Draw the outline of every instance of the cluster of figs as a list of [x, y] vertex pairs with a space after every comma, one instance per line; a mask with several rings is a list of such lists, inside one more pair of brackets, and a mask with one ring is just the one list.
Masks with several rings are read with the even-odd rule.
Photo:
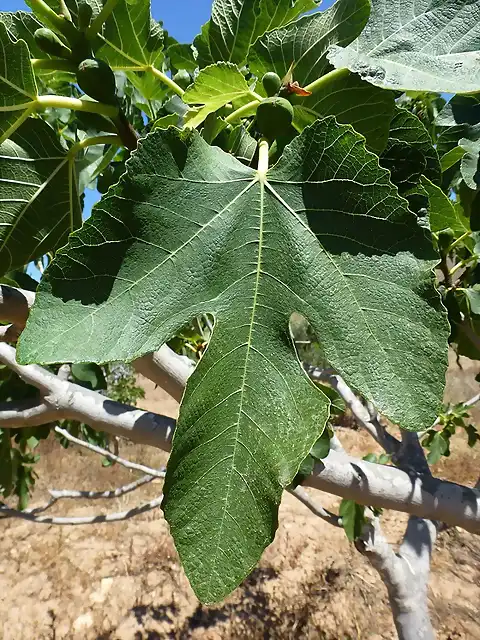
[[47, 28], [40, 28], [35, 31], [34, 36], [35, 42], [41, 50], [51, 56], [67, 60], [75, 70], [77, 83], [81, 90], [93, 99], [103, 103], [113, 105], [117, 104], [115, 75], [107, 63], [94, 57], [87, 39], [85, 33], [90, 25], [92, 17], [92, 8], [86, 1], [78, 4], [77, 29], [72, 24], [71, 35], [65, 43], [54, 32]]
[[[104, 61], [94, 57], [88, 39], [85, 34], [91, 23], [92, 17], [92, 7], [85, 1], [78, 4], [77, 27], [70, 23], [72, 32], [67, 34], [68, 37], [59, 36], [47, 28], [39, 28], [34, 35], [36, 43], [41, 50], [51, 56], [66, 60], [68, 69], [76, 73], [76, 81], [81, 90], [91, 98], [105, 104], [117, 105], [116, 86], [115, 76], [110, 66]], [[258, 131], [271, 142], [288, 130], [292, 123], [294, 114], [293, 107], [289, 100], [281, 95], [286, 93], [286, 85], [275, 72], [267, 72], [261, 80], [267, 97], [258, 106], [256, 114], [256, 124]], [[186, 70], [179, 70], [172, 79], [185, 89], [193, 80]], [[137, 145], [134, 139], [133, 148]]]

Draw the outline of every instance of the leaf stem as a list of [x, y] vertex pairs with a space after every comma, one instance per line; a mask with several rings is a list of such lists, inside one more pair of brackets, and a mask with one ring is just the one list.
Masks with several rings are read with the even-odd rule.
[[87, 40], [91, 40], [95, 38], [103, 25], [109, 17], [117, 4], [119, 0], [107, 0], [99, 14], [95, 18], [87, 29], [85, 35]]
[[322, 76], [305, 87], [303, 88], [307, 91], [314, 93], [329, 84], [333, 80], [340, 78], [345, 75], [346, 76], [350, 73], [348, 69], [344, 68], [340, 69], [336, 69]]
[[257, 170], [260, 177], [264, 178], [268, 172], [269, 164], [269, 145], [268, 141], [263, 137], [259, 142], [259, 151], [258, 168]]
[[263, 101], [264, 98], [259, 94], [253, 91], [249, 91], [249, 94], [254, 100], [259, 101]]
[[47, 95], [45, 96], [38, 96], [36, 103], [38, 108], [64, 108], [76, 111], [81, 111], [93, 113], [98, 113], [110, 117], [115, 117], [118, 113], [118, 107], [111, 105], [107, 105], [102, 103], [90, 101], [84, 101], [76, 98], [72, 98], [64, 96]]
[[225, 122], [229, 123], [229, 124], [234, 122], [242, 118], [255, 114], [256, 108], [260, 102], [259, 100], [255, 100], [244, 105], [236, 110], [225, 118]]
[[59, 4], [61, 13], [68, 21], [72, 22], [72, 19], [71, 14], [65, 2], [65, 0], [59, 0]]
[[74, 156], [81, 150], [90, 146], [99, 145], [114, 145], [121, 146], [122, 142], [120, 137], [116, 135], [104, 135], [102, 136], [96, 136], [89, 138], [83, 140], [77, 143], [70, 149], [69, 154], [70, 156]]
[[451, 268], [449, 272], [449, 276], [453, 276], [458, 270], [468, 265], [468, 263], [472, 261], [472, 259], [475, 259], [479, 257], [477, 256], [469, 256], [469, 257], [463, 260], [462, 260]]
[[68, 60], [62, 59], [48, 58], [43, 59], [31, 59], [31, 63], [34, 70], [50, 70], [54, 71], [58, 70], [65, 71], [69, 71], [75, 73], [76, 69], [76, 65], [72, 62]]
[[467, 231], [458, 238], [450, 245], [449, 250], [450, 251], [454, 248], [466, 238], [470, 236], [471, 232], [469, 231]]
[[175, 81], [159, 70], [152, 65], [146, 68], [157, 78], [167, 86], [179, 96], [182, 97], [185, 92]]

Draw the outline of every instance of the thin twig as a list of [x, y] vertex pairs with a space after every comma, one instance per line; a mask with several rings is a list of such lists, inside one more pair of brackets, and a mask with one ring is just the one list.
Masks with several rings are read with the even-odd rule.
[[341, 518], [325, 509], [316, 501], [312, 499], [302, 486], [298, 486], [294, 489], [289, 489], [289, 492], [301, 502], [315, 515], [332, 525], [338, 527], [342, 527]]
[[[64, 490], [48, 490], [51, 497], [56, 501], [63, 499], [109, 499], [118, 498], [136, 490], [137, 489], [153, 481], [157, 477], [152, 475], [145, 475], [135, 481], [112, 490], [98, 491], [86, 491]], [[165, 477], [165, 468], [160, 471]]]
[[326, 382], [334, 388], [344, 401], [354, 416], [357, 422], [363, 429], [367, 431], [376, 442], [382, 446], [387, 453], [393, 454], [398, 450], [400, 443], [394, 436], [389, 433], [379, 419], [377, 412], [372, 409], [368, 410], [348, 386], [342, 377], [329, 370], [307, 365], [304, 367], [312, 380]]
[[67, 431], [57, 426], [55, 428], [55, 432], [61, 435], [71, 442], [103, 456], [129, 469], [136, 470], [148, 475], [158, 478], [164, 478], [165, 472], [161, 470], [160, 471], [143, 465], [126, 460], [112, 453], [107, 450], [79, 439], [73, 436]]
[[0, 503], [0, 519], [5, 518], [17, 518], [40, 524], [65, 525], [80, 525], [122, 521], [152, 510], [160, 506], [164, 496], [162, 495], [148, 502], [124, 512], [81, 517], [72, 517], [42, 516], [35, 513], [17, 510]]

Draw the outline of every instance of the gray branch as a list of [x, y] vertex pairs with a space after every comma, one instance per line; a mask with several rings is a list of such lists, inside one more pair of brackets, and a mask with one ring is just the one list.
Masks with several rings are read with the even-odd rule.
[[146, 355], [138, 359], [133, 362], [136, 371], [140, 373], [168, 392], [176, 401], [181, 402], [185, 386], [188, 379], [195, 367], [194, 363], [187, 357], [178, 355], [165, 344], [158, 351]]
[[372, 522], [366, 526], [362, 535], [356, 542], [356, 547], [369, 561], [378, 572], [387, 588], [391, 608], [399, 640], [434, 640], [434, 632], [431, 624], [428, 606], [428, 586], [430, 571], [430, 559], [436, 536], [436, 528], [433, 522], [410, 516], [406, 532], [398, 553], [395, 553], [383, 534], [378, 518], [374, 518]]
[[41, 396], [36, 405], [16, 405], [11, 404], [0, 406], [0, 428], [21, 428], [27, 426], [38, 426], [61, 419], [71, 419], [88, 424], [98, 431], [104, 431], [110, 434], [129, 438], [137, 443], [149, 445], [168, 450], [176, 421], [168, 417], [139, 409], [113, 401], [98, 393], [59, 378], [38, 365], [19, 365], [15, 358], [15, 349], [6, 344], [0, 344], [0, 362], [6, 365], [14, 371], [27, 383], [38, 388]]
[[331, 450], [326, 458], [316, 464], [312, 475], [303, 484], [367, 506], [390, 509], [432, 520], [442, 521], [455, 526], [459, 526], [473, 533], [480, 533], [480, 491], [450, 482], [389, 466], [380, 465], [351, 457]]
[[[318, 462], [313, 473], [304, 484], [370, 506], [387, 508], [462, 527], [474, 533], [480, 533], [480, 491], [389, 466], [378, 465], [350, 457], [332, 450], [322, 462]], [[175, 421], [169, 418], [114, 402], [97, 393], [59, 379], [54, 375], [36, 365], [21, 366], [16, 363], [14, 349], [7, 344], [0, 344], [0, 361], [14, 370], [27, 382], [44, 391], [43, 403], [50, 409], [38, 419], [38, 425], [61, 418], [70, 418], [89, 424], [95, 429], [115, 435], [126, 437], [137, 443], [148, 444], [169, 452]], [[21, 415], [17, 424], [13, 425], [10, 414], [8, 427], [24, 427]], [[0, 411], [0, 428], [4, 426], [2, 421], [4, 417]]]
[[[134, 481], [112, 490], [98, 491], [57, 490], [53, 489], [49, 491], [51, 498], [56, 501], [63, 499], [89, 499], [93, 500], [104, 499], [112, 499], [121, 497], [136, 490], [141, 487], [152, 482], [156, 477], [152, 475], [145, 475]], [[38, 512], [38, 508], [31, 511]]]
[[313, 514], [330, 524], [337, 527], [342, 527], [341, 518], [325, 509], [316, 500], [312, 499], [302, 486], [298, 486], [294, 489], [288, 491], [307, 507]]

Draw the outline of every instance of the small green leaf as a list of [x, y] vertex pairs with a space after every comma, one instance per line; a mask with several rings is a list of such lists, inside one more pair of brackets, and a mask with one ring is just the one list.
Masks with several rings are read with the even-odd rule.
[[68, 234], [81, 224], [81, 211], [75, 177], [75, 167], [52, 128], [44, 120], [29, 118], [15, 132], [11, 137], [0, 145], [0, 275], [21, 266], [33, 259], [65, 244]]
[[345, 48], [332, 46], [328, 60], [338, 68], [348, 68], [376, 86], [397, 90], [408, 90], [426, 92], [468, 93], [480, 91], [480, 66], [478, 62], [478, 44], [480, 33], [480, 0], [438, 0], [434, 2], [427, 0], [372, 0], [372, 12], [366, 28], [355, 42]]
[[468, 437], [468, 446], [472, 448], [473, 447], [475, 446], [477, 442], [480, 438], [480, 436], [475, 426], [471, 424], [470, 424], [465, 427], [464, 427]]
[[189, 72], [193, 73], [198, 66], [194, 56], [192, 45], [176, 43], [166, 49], [166, 54], [169, 59], [172, 66], [177, 69], [184, 69]]
[[464, 292], [467, 297], [469, 304], [471, 312], [476, 315], [480, 315], [480, 284], [476, 284], [471, 287], [466, 288]]
[[477, 190], [480, 184], [479, 160], [480, 156], [480, 140], [473, 140], [465, 138], [459, 139], [459, 145], [465, 152], [461, 160], [461, 173], [464, 180], [468, 187], [473, 190]]
[[251, 136], [243, 125], [239, 125], [230, 132], [229, 139], [229, 144], [230, 152], [239, 159], [248, 163], [251, 162], [255, 154], [257, 147], [257, 141]]
[[95, 390], [106, 389], [107, 387], [106, 381], [102, 370], [100, 366], [94, 363], [76, 363], [71, 365], [71, 372], [76, 382], [90, 389]]
[[329, 428], [325, 428], [322, 434], [313, 446], [310, 452], [310, 455], [317, 460], [321, 460], [327, 456], [330, 450], [330, 444], [331, 434]]
[[426, 176], [430, 181], [439, 183], [441, 171], [437, 152], [434, 147], [428, 131], [417, 116], [403, 108], [395, 107], [394, 117], [391, 122], [387, 145], [380, 157], [380, 164], [391, 171], [392, 181], [398, 186], [401, 195], [419, 183], [421, 175]]
[[468, 222], [467, 218], [461, 215], [461, 212], [442, 190], [442, 189], [423, 176], [421, 182], [429, 197], [429, 221], [432, 232], [439, 233], [450, 228], [454, 234], [453, 238], [457, 238], [469, 231]]
[[444, 154], [441, 159], [441, 166], [442, 172], [445, 172], [462, 160], [466, 150], [459, 146], [455, 146]]
[[209, 114], [215, 112], [226, 104], [249, 94], [250, 90], [245, 78], [236, 65], [228, 63], [221, 62], [202, 69], [193, 83], [184, 93], [183, 100], [188, 104], [203, 105], [199, 111], [186, 119], [188, 127], [195, 128], [201, 124]]
[[340, 505], [339, 515], [342, 520], [342, 524], [348, 539], [352, 542], [356, 540], [361, 535], [364, 525], [366, 522], [364, 514], [365, 508], [364, 506], [358, 504], [352, 500], [343, 499]]
[[443, 433], [439, 431], [434, 434], [425, 446], [430, 450], [427, 456], [427, 462], [431, 465], [438, 463], [442, 456], [449, 455], [449, 441], [445, 438]]
[[179, 116], [176, 114], [169, 114], [158, 118], [153, 122], [152, 129], [168, 129], [169, 126], [179, 126]]

